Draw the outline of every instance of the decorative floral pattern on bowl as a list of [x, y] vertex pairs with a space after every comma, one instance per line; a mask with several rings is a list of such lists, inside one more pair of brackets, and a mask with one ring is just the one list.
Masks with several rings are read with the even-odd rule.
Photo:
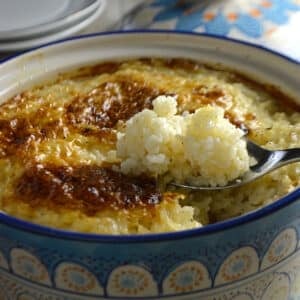
[[123, 29], [165, 29], [189, 31], [193, 31], [235, 38], [252, 42], [266, 46], [282, 52], [295, 58], [300, 60], [300, 35], [297, 33], [300, 26], [300, 0], [254, 0], [250, 1], [234, 0], [203, 0], [199, 1], [183, 0], [154, 0], [137, 8], [125, 21], [122, 26]]
[[[123, 265], [110, 269], [104, 264], [99, 266], [104, 277], [90, 270], [95, 266], [91, 263], [81, 264], [70, 262], [61, 262], [53, 269], [42, 264], [38, 258], [29, 251], [19, 248], [12, 248], [11, 253], [11, 259], [8, 269], [0, 268], [0, 292], [7, 295], [7, 299], [47, 299], [41, 296], [53, 295], [54, 299], [60, 300], [67, 296], [72, 300], [105, 299], [134, 299], [146, 297], [150, 299], [157, 299], [161, 295], [174, 297], [171, 299], [181, 299], [180, 294], [184, 299], [185, 295], [192, 295], [187, 299], [208, 300], [216, 299], [216, 295], [229, 297], [235, 300], [254, 300], [258, 299], [265, 300], [288, 300], [292, 299], [293, 290], [296, 296], [300, 290], [300, 251], [293, 247], [286, 251], [280, 251], [280, 261], [276, 261], [266, 267], [262, 262], [281, 245], [280, 241], [288, 241], [292, 245], [296, 245], [299, 239], [294, 228], [287, 228], [281, 232], [274, 238], [261, 261], [255, 248], [247, 246], [234, 250], [219, 264], [216, 274], [212, 276], [213, 270], [209, 268], [208, 263], [204, 264], [197, 260], [191, 260], [183, 261], [168, 270], [162, 269], [159, 276], [151, 268], [151, 264], [142, 267], [134, 264]], [[2, 254], [2, 259], [6, 262], [6, 257]], [[8, 270], [12, 268], [13, 274]]]
[[183, 293], [195, 291], [211, 287], [212, 283], [209, 272], [205, 266], [201, 263], [197, 261], [189, 261], [183, 263], [170, 272], [163, 282], [163, 294], [170, 294]]
[[86, 294], [103, 295], [103, 289], [100, 285], [95, 275], [93, 274], [85, 268], [77, 264], [64, 262], [57, 267], [55, 271], [55, 285], [59, 288], [77, 293]]
[[215, 285], [220, 285], [239, 280], [246, 277], [256, 273], [259, 269], [259, 259], [257, 253], [255, 249], [251, 247], [244, 247], [234, 251], [225, 259], [220, 268], [217, 274], [215, 281]]
[[37, 257], [27, 251], [19, 248], [15, 248], [11, 250], [10, 258], [11, 262], [11, 266], [13, 273], [31, 281], [47, 285], [51, 285], [50, 278], [48, 272], [46, 268]]
[[279, 262], [295, 251], [297, 247], [297, 233], [295, 229], [291, 228], [289, 228], [280, 233], [271, 244], [262, 261], [261, 268], [262, 270], [267, 268], [278, 263]]
[[158, 295], [158, 290], [157, 285], [152, 276], [150, 272], [143, 268], [138, 266], [132, 265], [124, 265], [113, 270], [109, 276], [107, 286], [107, 291], [108, 295], [116, 297], [141, 297], [154, 296]]

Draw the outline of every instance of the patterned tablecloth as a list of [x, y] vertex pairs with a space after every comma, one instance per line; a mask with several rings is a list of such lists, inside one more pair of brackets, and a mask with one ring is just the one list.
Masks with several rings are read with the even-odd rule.
[[271, 48], [295, 59], [300, 61], [300, 0], [201, 0], [197, 1], [185, 0], [153, 0], [144, 3], [135, 10], [130, 15], [124, 22], [122, 28], [125, 29], [139, 29], [143, 28], [156, 29], [167, 29], [202, 32], [234, 38], [255, 43]]
[[[300, 61], [300, 0], [146, 0], [107, 0], [107, 8], [105, 13], [88, 28], [79, 34], [91, 33], [119, 29], [165, 29], [191, 31], [202, 32], [234, 38], [251, 42], [271, 48], [284, 54], [296, 60]], [[0, 53], [1, 58], [14, 53]], [[128, 16], [124, 18], [128, 11], [131, 11]]]

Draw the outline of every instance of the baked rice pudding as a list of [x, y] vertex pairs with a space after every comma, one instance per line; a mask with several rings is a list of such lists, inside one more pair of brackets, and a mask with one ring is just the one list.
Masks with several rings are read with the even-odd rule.
[[[0, 107], [0, 209], [7, 214], [39, 224], [57, 228], [81, 232], [112, 234], [136, 234], [175, 231], [198, 227], [244, 214], [273, 202], [300, 186], [300, 164], [296, 163], [281, 168], [243, 187], [220, 191], [190, 192], [162, 187], [161, 178], [150, 176], [146, 168], [134, 175], [141, 163], [136, 158], [143, 145], [133, 134], [125, 145], [121, 140], [130, 120], [145, 110], [151, 115], [156, 111], [158, 117], [169, 114], [161, 103], [160, 110], [153, 108], [153, 101], [162, 95], [176, 99], [175, 117], [196, 113], [203, 109], [202, 119], [211, 112], [234, 128], [248, 128], [249, 138], [268, 149], [278, 149], [300, 147], [300, 109], [294, 102], [274, 87], [256, 83], [242, 75], [219, 67], [214, 67], [183, 59], [152, 59], [144, 58], [112, 62], [105, 62], [62, 74], [51, 82], [27, 90], [6, 101]], [[207, 183], [214, 185], [224, 182], [211, 167]], [[159, 138], [163, 129], [159, 130], [153, 125], [152, 139], [147, 141], [147, 134], [143, 139], [150, 145]], [[149, 156], [149, 164], [144, 165], [151, 169], [152, 163], [163, 162], [164, 155]], [[210, 146], [206, 141], [200, 166], [206, 158], [209, 166], [213, 159], [207, 153]], [[226, 164], [230, 156], [235, 157], [235, 152], [220, 152], [220, 158]], [[240, 164], [244, 163], [247, 158], [241, 154]], [[199, 129], [199, 135], [205, 134], [204, 127]], [[177, 160], [173, 167], [176, 172]], [[150, 153], [155, 148], [148, 147]], [[216, 128], [216, 136], [220, 135]]]

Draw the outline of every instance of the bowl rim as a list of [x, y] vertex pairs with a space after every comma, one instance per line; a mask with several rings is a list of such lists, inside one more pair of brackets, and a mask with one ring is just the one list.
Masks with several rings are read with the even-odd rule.
[[[160, 233], [115, 235], [77, 232], [53, 228], [37, 224], [8, 215], [0, 210], [0, 222], [11, 227], [34, 234], [61, 239], [90, 242], [121, 243], [127, 243], [152, 242], [156, 241], [161, 242], [169, 240], [178, 240], [195, 237], [199, 237], [216, 233], [222, 231], [228, 230], [241, 225], [252, 222], [274, 213], [284, 207], [288, 206], [298, 199], [300, 199], [300, 186], [290, 193], [274, 202], [266, 206], [246, 214], [223, 221], [201, 227], [173, 232], [166, 232]], [[14, 54], [0, 60], [0, 64], [3, 64], [25, 54], [33, 52], [36, 50], [46, 48], [53, 45], [62, 44], [70, 41], [114, 35], [154, 34], [182, 35], [203, 37], [220, 40], [236, 44], [258, 49], [281, 58], [300, 67], [300, 61], [267, 47], [244, 41], [212, 34], [192, 32], [176, 30], [172, 31], [168, 30], [161, 30], [138, 30], [116, 31], [111, 31], [81, 35], [67, 38], [52, 42]]]

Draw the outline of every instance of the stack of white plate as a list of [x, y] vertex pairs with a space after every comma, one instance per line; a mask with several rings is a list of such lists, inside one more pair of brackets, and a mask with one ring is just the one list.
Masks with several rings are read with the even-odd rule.
[[60, 39], [72, 36], [81, 33], [98, 19], [105, 10], [106, 0], [28, 0], [24, 1], [16, 0], [0, 0], [0, 52], [11, 52], [28, 49], [34, 47]]

